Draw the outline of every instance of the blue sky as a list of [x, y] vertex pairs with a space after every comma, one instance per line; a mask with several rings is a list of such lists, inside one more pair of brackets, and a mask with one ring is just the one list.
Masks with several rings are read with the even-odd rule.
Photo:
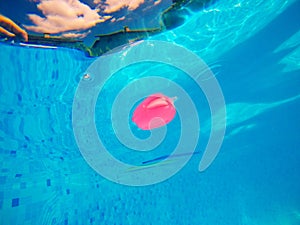
[[126, 24], [130, 29], [149, 28], [159, 27], [159, 16], [162, 11], [171, 5], [172, 0], [83, 0], [12, 0], [10, 1], [0, 1], [0, 13], [5, 15], [24, 27], [30, 33], [50, 33], [57, 36], [72, 37], [80, 38], [84, 39], [87, 44], [91, 44], [95, 35], [109, 33], [122, 29]]

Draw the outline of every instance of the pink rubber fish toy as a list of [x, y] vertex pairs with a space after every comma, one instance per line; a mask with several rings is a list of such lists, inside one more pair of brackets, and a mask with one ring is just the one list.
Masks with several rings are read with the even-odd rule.
[[159, 93], [148, 96], [143, 102], [138, 105], [133, 114], [132, 120], [140, 129], [145, 130], [149, 130], [157, 128], [163, 126], [167, 124], [174, 119], [176, 112], [174, 102], [177, 97], [171, 98]]

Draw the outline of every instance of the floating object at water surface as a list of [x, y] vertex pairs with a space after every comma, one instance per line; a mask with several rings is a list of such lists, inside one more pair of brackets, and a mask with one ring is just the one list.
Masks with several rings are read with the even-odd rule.
[[167, 124], [173, 120], [176, 114], [176, 110], [174, 104], [176, 97], [172, 98], [159, 93], [148, 96], [143, 102], [138, 105], [133, 114], [132, 120], [140, 129], [145, 130], [150, 130], [161, 127]]

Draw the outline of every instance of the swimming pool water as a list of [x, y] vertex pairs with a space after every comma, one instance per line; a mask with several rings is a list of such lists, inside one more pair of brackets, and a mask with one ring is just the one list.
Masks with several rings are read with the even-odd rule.
[[[162, 40], [177, 44], [194, 52], [209, 65], [219, 82], [226, 102], [227, 119], [226, 134], [220, 152], [209, 168], [203, 172], [199, 172], [198, 165], [206, 145], [210, 131], [209, 120], [210, 110], [204, 95], [185, 73], [173, 67], [156, 63], [141, 63], [127, 67], [113, 75], [105, 85], [98, 99], [96, 109], [96, 123], [99, 134], [114, 156], [126, 162], [138, 165], [142, 162], [171, 153], [178, 140], [181, 125], [178, 117], [168, 127], [168, 132], [161, 148], [141, 155], [121, 145], [115, 136], [110, 121], [111, 105], [120, 90], [131, 81], [150, 74], [168, 78], [180, 84], [192, 98], [197, 108], [200, 122], [200, 136], [196, 152], [182, 170], [166, 181], [150, 186], [134, 187], [121, 185], [107, 180], [94, 171], [83, 158], [76, 143], [72, 127], [72, 105], [76, 89], [85, 71], [95, 59], [87, 58], [81, 52], [65, 49], [32, 49], [1, 44], [0, 59], [0, 158], [0, 224], [192, 224], [300, 224], [300, 184], [299, 179], [300, 165], [299, 138], [300, 76], [299, 20], [300, 1], [278, 1], [220, 1], [206, 10], [192, 14], [183, 26], [150, 38], [152, 40]], [[136, 130], [132, 127], [137, 136], [146, 137], [150, 134]]]

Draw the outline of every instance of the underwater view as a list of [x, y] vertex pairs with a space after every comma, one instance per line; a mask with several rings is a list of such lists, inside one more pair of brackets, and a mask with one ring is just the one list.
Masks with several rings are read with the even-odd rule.
[[15, 0], [0, 1], [0, 225], [68, 225], [109, 224], [124, 225], [148, 224], [211, 225], [300, 225], [300, 2], [296, 0], [167, 0], [131, 1], [93, 0]]

